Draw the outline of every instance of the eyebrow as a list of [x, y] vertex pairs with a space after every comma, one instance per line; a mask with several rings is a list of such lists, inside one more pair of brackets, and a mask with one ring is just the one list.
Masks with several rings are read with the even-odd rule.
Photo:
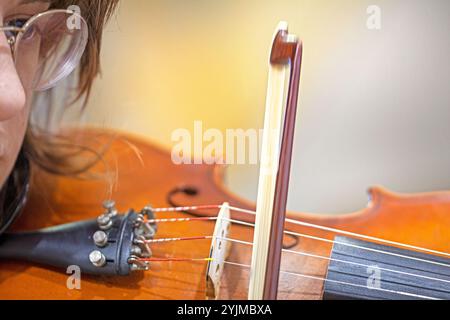
[[32, 3], [39, 2], [43, 2], [48, 3], [52, 1], [50, 0], [21, 0], [20, 2], [19, 0], [19, 5], [27, 4]]

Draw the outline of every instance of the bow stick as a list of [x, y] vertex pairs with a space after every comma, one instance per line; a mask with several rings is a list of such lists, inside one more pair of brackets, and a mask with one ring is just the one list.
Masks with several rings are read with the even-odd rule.
[[[248, 297], [252, 300], [275, 300], [277, 296], [283, 237], [293, 144], [298, 97], [302, 52], [302, 44], [295, 35], [288, 34], [287, 22], [282, 22], [277, 26], [270, 56], [269, 80], [267, 94], [259, 180], [256, 213], [250, 281]], [[286, 78], [289, 73], [289, 79], [286, 100]], [[284, 110], [284, 124], [283, 121], [283, 108]]]

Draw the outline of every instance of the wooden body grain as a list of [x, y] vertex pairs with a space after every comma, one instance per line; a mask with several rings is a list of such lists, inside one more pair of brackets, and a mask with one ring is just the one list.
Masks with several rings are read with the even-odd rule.
[[[82, 275], [81, 290], [68, 290], [66, 283], [69, 275], [64, 270], [48, 269], [44, 267], [15, 261], [0, 261], [0, 299], [204, 299], [206, 262], [183, 262], [153, 263], [149, 272], [135, 273], [129, 277], [101, 278]], [[144, 139], [127, 134], [118, 134], [105, 156], [105, 162], [110, 164], [108, 168], [117, 173], [117, 180], [111, 195], [121, 212], [131, 208], [141, 208], [149, 203], [158, 208], [168, 206], [166, 195], [177, 186], [193, 186], [200, 191], [195, 197], [179, 194], [173, 198], [179, 205], [206, 204], [220, 204], [227, 201], [230, 205], [245, 208], [254, 208], [253, 204], [236, 196], [224, 187], [222, 182], [224, 168], [219, 166], [201, 165], [173, 165], [169, 151], [154, 146]], [[380, 188], [372, 188], [370, 192], [372, 200], [367, 208], [355, 213], [340, 215], [320, 215], [301, 213], [288, 213], [289, 218], [355, 232], [450, 253], [450, 193], [442, 192], [412, 195], [397, 195]], [[25, 212], [14, 225], [14, 230], [31, 230], [96, 217], [102, 213], [101, 202], [109, 197], [107, 181], [101, 179], [85, 180], [50, 175], [34, 169], [31, 197]], [[280, 278], [278, 299], [320, 299], [322, 295], [323, 281], [291, 276], [282, 274]], [[155, 257], [208, 257], [211, 240], [200, 240], [195, 242], [186, 241], [160, 244], [152, 247]], [[249, 273], [247, 268], [226, 266], [220, 298], [229, 299], [246, 299]], [[325, 278], [328, 261], [283, 253], [281, 270]], [[196, 236], [213, 234], [214, 222], [197, 221], [190, 223], [160, 224], [156, 237]], [[301, 238], [299, 244], [293, 249], [329, 256], [332, 244]], [[251, 248], [244, 245], [232, 244], [229, 261], [250, 265]], [[286, 223], [286, 229], [333, 240], [335, 234]], [[253, 229], [233, 224], [230, 237], [247, 241], [253, 241]], [[253, 217], [248, 214], [233, 212], [231, 218], [253, 222]], [[187, 217], [184, 213], [158, 215], [162, 217]], [[98, 131], [92, 130], [85, 133], [95, 135]], [[100, 163], [97, 171], [102, 171]]]

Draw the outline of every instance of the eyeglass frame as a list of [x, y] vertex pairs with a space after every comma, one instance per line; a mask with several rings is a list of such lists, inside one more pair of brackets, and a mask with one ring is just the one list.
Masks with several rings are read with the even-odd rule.
[[32, 25], [35, 21], [43, 16], [56, 13], [66, 13], [79, 18], [87, 25], [85, 19], [79, 14], [75, 11], [67, 9], [51, 9], [53, 10], [48, 10], [44, 12], [39, 13], [29, 18], [25, 24], [21, 27], [9, 26], [0, 26], [0, 32], [5, 32], [9, 31], [13, 32], [17, 32], [17, 35], [12, 36], [6, 39], [10, 47], [10, 48], [14, 62], [16, 58], [15, 56], [17, 48], [16, 47], [20, 40], [23, 35], [31, 23]]

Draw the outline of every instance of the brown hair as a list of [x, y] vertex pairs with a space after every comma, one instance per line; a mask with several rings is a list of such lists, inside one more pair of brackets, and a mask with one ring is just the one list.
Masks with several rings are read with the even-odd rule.
[[[102, 157], [100, 152], [69, 142], [65, 137], [46, 130], [41, 128], [34, 128], [30, 123], [24, 143], [24, 152], [30, 160], [47, 171], [58, 174], [74, 175], [78, 175], [86, 170]], [[83, 100], [83, 109], [91, 92], [91, 90], [94, 80], [100, 72], [100, 53], [103, 29], [106, 23], [111, 16], [117, 6], [118, 0], [51, 0], [50, 9], [65, 9], [73, 5], [77, 6], [81, 9], [81, 13], [88, 25], [89, 31], [89, 36], [86, 49], [79, 65], [77, 82], [75, 89], [76, 92], [74, 101]], [[91, 157], [89, 161], [78, 162], [74, 156], [86, 153], [89, 152], [95, 156]], [[44, 117], [50, 118], [51, 115], [49, 111]]]

